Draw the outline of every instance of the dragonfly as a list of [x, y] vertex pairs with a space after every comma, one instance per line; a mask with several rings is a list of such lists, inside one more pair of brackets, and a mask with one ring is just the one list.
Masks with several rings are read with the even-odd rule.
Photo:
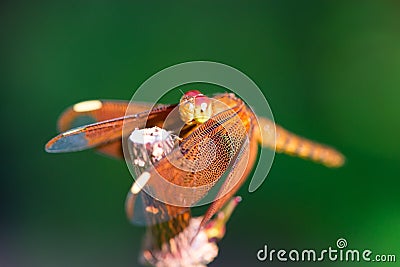
[[[172, 198], [177, 195], [161, 187], [150, 178], [158, 176], [175, 185], [195, 189], [190, 203], [196, 202], [215, 186], [224, 174], [228, 174], [219, 188], [214, 201], [209, 206], [202, 220], [201, 227], [206, 225], [210, 220], [235, 194], [246, 180], [256, 163], [259, 146], [313, 161], [331, 168], [341, 167], [344, 163], [346, 158], [334, 148], [305, 138], [295, 134], [276, 124], [272, 120], [257, 116], [247, 104], [233, 93], [221, 93], [208, 97], [196, 89], [184, 93], [179, 102], [174, 104], [129, 103], [128, 101], [114, 100], [91, 100], [78, 103], [66, 109], [58, 119], [58, 129], [61, 133], [50, 140], [45, 146], [46, 151], [52, 153], [74, 152], [94, 148], [106, 155], [123, 160], [123, 141], [129, 133], [138, 128], [161, 127], [173, 132], [178, 136], [179, 144], [168, 156], [153, 164], [145, 173], [148, 182], [161, 193]], [[166, 203], [164, 208], [168, 218], [178, 216], [186, 208]], [[199, 144], [204, 140], [211, 140], [216, 149], [200, 149]], [[88, 118], [92, 119], [93, 123], [73, 128], [73, 124]], [[183, 165], [194, 161], [197, 158], [197, 164], [182, 168]], [[208, 161], [208, 166], [200, 166], [202, 161]], [[129, 217], [135, 216], [127, 211]], [[276, 130], [271, 132], [271, 128]]]

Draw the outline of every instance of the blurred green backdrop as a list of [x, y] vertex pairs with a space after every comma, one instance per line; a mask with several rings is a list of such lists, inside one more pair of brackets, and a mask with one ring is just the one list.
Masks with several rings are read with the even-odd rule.
[[[275, 249], [310, 248], [321, 249], [335, 245], [337, 238], [347, 238], [349, 248], [370, 249], [375, 253], [400, 255], [400, 180], [399, 132], [400, 96], [400, 3], [395, 1], [266, 1], [240, 3], [222, 0], [217, 3], [198, 1], [170, 3], [122, 1], [117, 4], [112, 1], [3, 1], [0, 5], [1, 130], [2, 152], [0, 244], [0, 266], [136, 266], [143, 230], [128, 223], [123, 210], [125, 195], [131, 184], [131, 178], [124, 162], [108, 159], [90, 151], [72, 154], [54, 155], [44, 153], [44, 144], [56, 134], [55, 124], [60, 111], [78, 101], [90, 99], [129, 99], [136, 88], [151, 75], [164, 68], [182, 62], [196, 60], [218, 61], [239, 69], [255, 81], [267, 97], [277, 122], [300, 134], [335, 146], [347, 156], [347, 164], [341, 169], [333, 170], [299, 159], [279, 154], [266, 181], [260, 189], [252, 194], [247, 193], [247, 186], [239, 192], [244, 198], [228, 226], [228, 234], [221, 244], [220, 254], [212, 266], [265, 266], [266, 262], [257, 262], [256, 253], [265, 244]], [[366, 263], [325, 262], [323, 266], [366, 266]], [[290, 266], [303, 266], [300, 262]]]

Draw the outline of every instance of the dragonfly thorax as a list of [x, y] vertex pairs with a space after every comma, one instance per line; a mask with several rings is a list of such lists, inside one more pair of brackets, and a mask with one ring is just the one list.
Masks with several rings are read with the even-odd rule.
[[179, 110], [180, 115], [182, 120], [187, 124], [199, 123], [203, 123], [207, 121], [212, 115], [212, 104], [209, 98], [200, 92], [196, 90], [191, 90], [193, 91], [189, 91], [183, 95], [180, 101]]

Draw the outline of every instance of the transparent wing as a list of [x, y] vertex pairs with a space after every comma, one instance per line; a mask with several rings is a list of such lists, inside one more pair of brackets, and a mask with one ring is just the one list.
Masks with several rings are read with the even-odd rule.
[[[121, 142], [123, 124], [125, 123], [125, 129], [129, 129], [132, 131], [139, 126], [148, 125], [153, 126], [163, 122], [164, 120], [176, 105], [159, 105], [150, 111], [146, 111], [132, 115], [119, 117], [75, 128], [60, 134], [49, 141], [45, 147], [46, 151], [52, 153], [58, 153], [79, 151], [112, 143], [116, 141]], [[69, 123], [62, 123], [63, 126]]]
[[[81, 126], [103, 121], [121, 117], [125, 115], [129, 102], [124, 100], [90, 100], [88, 101], [80, 102], [66, 109], [60, 116], [57, 123], [59, 132], [63, 132]], [[101, 146], [96, 149], [101, 153], [116, 158], [121, 159], [123, 158], [122, 145], [120, 139]], [[133, 114], [140, 113], [151, 109], [153, 105], [149, 103], [138, 102], [133, 105], [128, 106]]]
[[[228, 171], [232, 161], [240, 151], [246, 139], [249, 124], [244, 124], [239, 115], [234, 110], [230, 109], [220, 113], [214, 116], [206, 122], [202, 124], [187, 137], [178, 148], [174, 149], [169, 155], [153, 165], [147, 171], [150, 177], [143, 188], [143, 190], [156, 199], [164, 202], [170, 205], [189, 207], [195, 204], [213, 202], [218, 192], [215, 188], [223, 184], [220, 180], [224, 173]], [[241, 153], [238, 157], [242, 157]], [[214, 194], [206, 194], [212, 192]]]

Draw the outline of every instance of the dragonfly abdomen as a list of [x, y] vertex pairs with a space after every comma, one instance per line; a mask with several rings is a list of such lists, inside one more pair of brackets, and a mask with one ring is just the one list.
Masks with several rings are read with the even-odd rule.
[[[333, 148], [299, 136], [289, 131], [267, 119], [263, 118], [257, 118], [260, 125], [260, 131], [259, 142], [265, 147], [274, 149], [278, 152], [300, 157], [306, 159], [321, 163], [328, 167], [339, 167], [344, 164], [345, 158], [340, 152]], [[275, 135], [273, 134], [275, 126]]]
[[344, 156], [339, 152], [333, 148], [304, 138], [290, 132], [279, 126], [276, 126], [276, 151], [285, 153], [297, 156], [315, 161], [323, 164], [329, 167], [339, 167], [343, 165], [344, 161]]

